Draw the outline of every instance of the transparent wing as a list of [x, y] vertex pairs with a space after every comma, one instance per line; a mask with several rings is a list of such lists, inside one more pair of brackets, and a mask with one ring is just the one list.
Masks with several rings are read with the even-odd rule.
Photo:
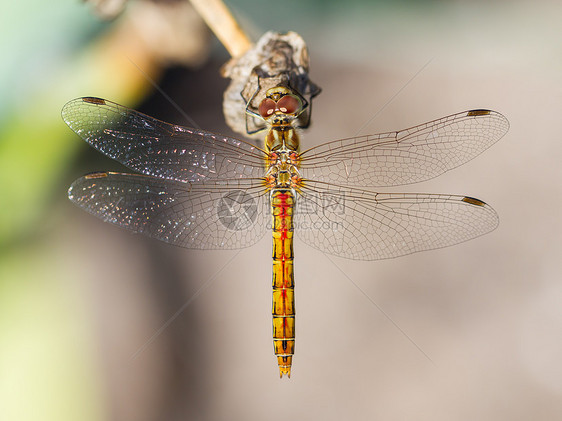
[[472, 110], [455, 114], [400, 131], [355, 137], [329, 142], [312, 148], [302, 153], [301, 172], [303, 178], [320, 181], [336, 181], [340, 184], [378, 187], [408, 184], [430, 179], [467, 162], [481, 153], [505, 135], [509, 128], [509, 124], [506, 118], [498, 112], [487, 110]]
[[69, 199], [87, 211], [103, 220], [172, 244], [192, 249], [234, 249], [247, 247], [258, 241], [266, 231], [267, 223], [270, 219], [268, 211], [268, 199], [259, 180], [238, 180], [222, 183], [193, 185], [141, 175], [101, 172], [85, 176], [75, 181], [69, 189]]
[[87, 142], [99, 151], [132, 169], [146, 175], [185, 182], [197, 182], [225, 178], [248, 178], [264, 176], [263, 160], [266, 153], [245, 141], [167, 123], [109, 101], [97, 98], [85, 97], [70, 101], [63, 107], [62, 116], [67, 125]]
[[450, 246], [477, 237], [495, 229], [499, 222], [498, 216], [490, 206], [480, 200], [465, 196], [434, 194], [396, 193], [378, 193], [370, 191], [337, 186], [330, 186], [324, 183], [308, 182], [308, 188], [303, 189], [302, 194], [298, 199], [295, 215], [295, 234], [309, 245], [332, 255], [359, 260], [371, 260], [391, 258], [420, 251]]

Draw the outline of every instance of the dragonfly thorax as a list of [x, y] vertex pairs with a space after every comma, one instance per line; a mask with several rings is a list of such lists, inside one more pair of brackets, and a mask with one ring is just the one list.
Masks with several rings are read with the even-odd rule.
[[265, 139], [265, 147], [268, 152], [284, 150], [288, 150], [298, 152], [300, 142], [300, 138], [293, 127], [289, 125], [290, 126], [273, 126], [267, 133]]
[[280, 149], [282, 150], [271, 152], [268, 161], [268, 170], [265, 177], [267, 184], [270, 188], [298, 188], [301, 182], [302, 178], [298, 169], [298, 156], [296, 152], [285, 148]]

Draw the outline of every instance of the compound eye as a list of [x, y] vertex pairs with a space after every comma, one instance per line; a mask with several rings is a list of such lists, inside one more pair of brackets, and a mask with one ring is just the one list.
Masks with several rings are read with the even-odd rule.
[[258, 109], [259, 113], [263, 118], [267, 118], [273, 114], [276, 108], [276, 102], [269, 98], [267, 98], [261, 101]]
[[302, 107], [300, 99], [293, 95], [288, 94], [282, 97], [277, 103], [277, 107], [282, 113], [289, 114], [294, 114], [298, 112]]

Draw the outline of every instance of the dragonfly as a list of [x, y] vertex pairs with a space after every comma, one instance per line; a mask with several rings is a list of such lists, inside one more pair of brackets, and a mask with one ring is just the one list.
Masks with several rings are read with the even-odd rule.
[[359, 260], [386, 259], [426, 250], [450, 246], [486, 234], [497, 227], [499, 219], [492, 207], [477, 198], [462, 195], [383, 192], [380, 188], [419, 182], [430, 179], [470, 161], [505, 135], [509, 127], [508, 120], [500, 113], [485, 109], [468, 110], [401, 130], [335, 140], [301, 151], [297, 120], [309, 106], [295, 90], [283, 85], [268, 89], [253, 116], [261, 118], [267, 128], [263, 147], [232, 137], [164, 122], [110, 101], [93, 97], [78, 98], [67, 103], [62, 110], [62, 117], [69, 127], [93, 147], [136, 173], [96, 172], [77, 179], [68, 190], [70, 201], [105, 221], [171, 244], [191, 249], [237, 249], [252, 246], [270, 230], [273, 238], [273, 306], [273, 343], [280, 376], [290, 376], [295, 344], [294, 257], [293, 241], [294, 235], [310, 246], [330, 255]]

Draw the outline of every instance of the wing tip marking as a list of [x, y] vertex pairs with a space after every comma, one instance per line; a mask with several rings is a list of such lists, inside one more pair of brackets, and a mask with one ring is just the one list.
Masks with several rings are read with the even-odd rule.
[[491, 114], [491, 110], [485, 109], [475, 109], [467, 112], [467, 116], [469, 117], [482, 116], [489, 115]]
[[84, 97], [83, 96], [82, 101], [90, 104], [99, 105], [106, 105], [106, 101], [104, 99], [96, 97]]
[[84, 176], [85, 179], [96, 179], [108, 177], [107, 176], [111, 173], [107, 172], [94, 172]]
[[462, 198], [462, 201], [469, 204], [482, 207], [486, 206], [486, 203], [476, 198], [466, 196]]

